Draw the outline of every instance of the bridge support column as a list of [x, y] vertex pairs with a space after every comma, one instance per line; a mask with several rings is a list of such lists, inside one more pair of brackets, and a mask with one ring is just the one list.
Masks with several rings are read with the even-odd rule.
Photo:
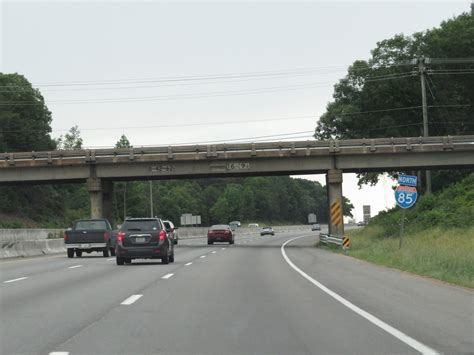
[[110, 223], [113, 229], [114, 228], [113, 211], [113, 182], [111, 181], [102, 181], [102, 185], [103, 191], [102, 190], [103, 204], [103, 218], [106, 218]]
[[112, 203], [113, 193], [113, 181], [103, 181], [99, 178], [89, 178], [87, 181], [87, 186], [89, 193], [90, 197], [91, 209], [91, 218], [106, 218], [113, 226], [113, 207]]
[[97, 178], [89, 178], [87, 181], [87, 186], [89, 193], [90, 197], [91, 211], [91, 218], [95, 219], [96, 218], [103, 218], [103, 200], [102, 187], [102, 183], [101, 179]]
[[343, 182], [342, 170], [329, 170], [326, 176], [327, 187], [328, 201], [329, 219], [328, 223], [329, 229], [329, 234], [333, 234], [343, 236], [344, 234], [343, 212], [342, 209], [343, 204], [342, 201], [342, 180]]

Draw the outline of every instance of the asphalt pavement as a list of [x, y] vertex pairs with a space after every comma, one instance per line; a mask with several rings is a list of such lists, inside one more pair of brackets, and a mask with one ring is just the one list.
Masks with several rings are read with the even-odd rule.
[[207, 245], [205, 239], [181, 240], [175, 251], [175, 262], [165, 265], [153, 260], [134, 261], [131, 265], [117, 266], [114, 258], [104, 258], [97, 253], [70, 260], [64, 255], [0, 261], [0, 354], [305, 354], [349, 354], [474, 353], [474, 291], [359, 261], [349, 257], [314, 248], [318, 233], [309, 231], [305, 234], [286, 233], [262, 237], [258, 235], [236, 237], [236, 245], [221, 244]]

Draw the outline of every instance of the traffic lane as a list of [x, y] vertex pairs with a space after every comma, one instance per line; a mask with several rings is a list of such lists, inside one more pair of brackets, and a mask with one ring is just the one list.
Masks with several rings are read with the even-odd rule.
[[293, 241], [287, 249], [287, 253], [297, 266], [324, 285], [358, 306], [419, 341], [443, 353], [471, 353], [474, 348], [474, 292], [468, 289], [449, 285], [445, 283], [392, 269], [379, 266], [353, 258], [312, 247], [318, 239], [311, 236]]
[[43, 256], [31, 258], [22, 258], [8, 259], [0, 262], [0, 282], [20, 277], [24, 275], [35, 276], [40, 274], [62, 269], [69, 266], [81, 263], [81, 260], [85, 260], [89, 264], [102, 263], [113, 257], [106, 258], [99, 254], [98, 253], [84, 254], [82, 258], [68, 258], [65, 252], [60, 254]]
[[176, 252], [175, 263], [162, 266], [159, 260], [135, 262], [131, 265], [117, 266], [114, 261], [98, 263], [95, 259], [79, 259], [83, 267], [72, 269], [65, 267], [53, 272], [45, 273], [17, 282], [0, 285], [0, 332], [2, 339], [0, 346], [0, 354], [16, 354], [47, 353], [54, 345], [62, 342], [102, 317], [126, 298], [139, 292], [165, 275], [171, 273], [204, 254], [211, 252], [211, 248], [197, 248]]
[[116, 308], [97, 322], [54, 349], [56, 351], [67, 351], [71, 354], [134, 354], [157, 353], [182, 354], [285, 354], [345, 353], [383, 354], [388, 353], [416, 353], [412, 349], [374, 325], [342, 306], [294, 272], [283, 259], [280, 253], [280, 244], [289, 237], [281, 237], [260, 241], [266, 245], [257, 246], [233, 247], [210, 255], [206, 258], [176, 272], [171, 278], [157, 282], [142, 292], [143, 296], [131, 305]]

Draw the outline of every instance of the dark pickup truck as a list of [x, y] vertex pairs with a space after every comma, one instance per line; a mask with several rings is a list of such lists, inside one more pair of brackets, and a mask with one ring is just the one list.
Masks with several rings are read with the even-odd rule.
[[109, 221], [105, 219], [91, 219], [87, 220], [79, 220], [75, 221], [72, 228], [64, 232], [64, 242], [67, 249], [67, 255], [69, 258], [73, 258], [75, 253], [77, 257], [81, 257], [83, 252], [91, 253], [92, 252], [102, 252], [104, 257], [108, 257], [110, 252], [111, 256], [115, 256], [115, 250], [116, 238], [113, 232]]

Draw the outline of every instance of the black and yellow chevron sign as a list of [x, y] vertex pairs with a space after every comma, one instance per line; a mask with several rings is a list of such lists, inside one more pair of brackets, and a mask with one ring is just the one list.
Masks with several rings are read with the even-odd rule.
[[345, 236], [343, 239], [342, 244], [343, 248], [347, 249], [348, 248], [350, 247], [350, 242], [349, 237]]
[[332, 224], [336, 226], [340, 225], [342, 223], [343, 219], [341, 205], [340, 201], [335, 201], [337, 202], [332, 203], [330, 208], [331, 220]]

